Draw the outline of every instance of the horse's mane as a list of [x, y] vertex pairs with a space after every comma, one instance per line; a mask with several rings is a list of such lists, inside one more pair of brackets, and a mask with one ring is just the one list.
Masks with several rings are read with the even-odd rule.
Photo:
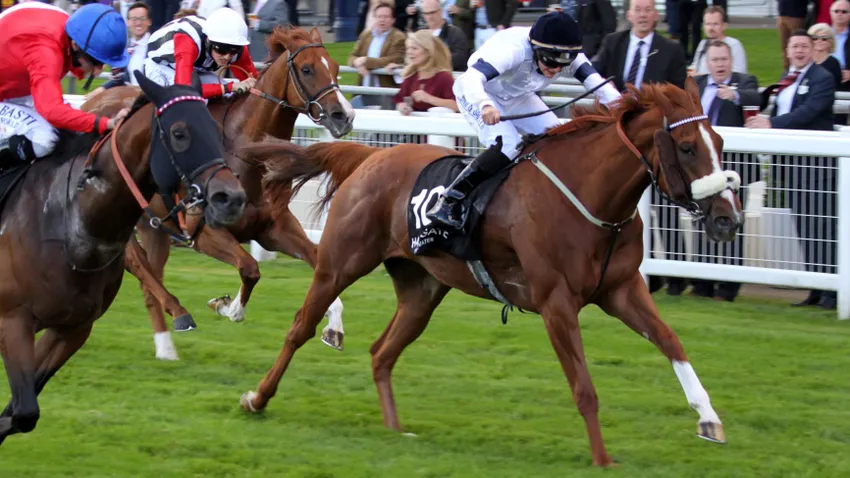
[[647, 110], [658, 104], [660, 97], [673, 104], [689, 108], [693, 107], [693, 101], [688, 93], [674, 85], [668, 84], [644, 84], [640, 91], [632, 85], [627, 85], [627, 91], [622, 94], [622, 98], [610, 109], [597, 101], [590, 107], [577, 106], [573, 108], [573, 120], [564, 124], [551, 128], [547, 133], [548, 137], [562, 135], [575, 131], [589, 129], [597, 125], [616, 123], [628, 115], [634, 115]]
[[298, 40], [302, 40], [312, 44], [312, 40], [309, 33], [297, 27], [290, 25], [283, 25], [281, 26], [276, 26], [273, 31], [266, 40], [266, 44], [269, 50], [271, 57], [268, 63], [271, 63], [286, 51], [286, 41]]

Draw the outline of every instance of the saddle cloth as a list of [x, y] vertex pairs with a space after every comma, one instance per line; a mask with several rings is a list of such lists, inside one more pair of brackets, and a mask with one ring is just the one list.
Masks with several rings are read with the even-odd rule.
[[468, 215], [463, 230], [457, 230], [452, 227], [432, 222], [424, 214], [435, 204], [439, 196], [458, 175], [474, 158], [467, 156], [453, 155], [436, 159], [424, 168], [415, 182], [408, 205], [407, 214], [408, 231], [411, 251], [416, 255], [428, 255], [438, 251], [444, 252], [465, 261], [474, 261], [481, 260], [478, 244], [478, 226], [488, 204], [503, 181], [508, 177], [511, 168], [506, 168], [484, 182], [461, 202]]

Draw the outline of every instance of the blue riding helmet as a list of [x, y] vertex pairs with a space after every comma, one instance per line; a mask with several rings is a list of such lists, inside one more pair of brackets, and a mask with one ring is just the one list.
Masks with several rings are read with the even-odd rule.
[[545, 14], [538, 18], [530, 30], [529, 38], [532, 48], [539, 59], [548, 66], [554, 68], [568, 66], [582, 50], [582, 34], [579, 26], [574, 19], [564, 12], [554, 11]]
[[77, 10], [66, 22], [65, 30], [68, 35], [81, 49], [86, 54], [98, 61], [116, 68], [125, 68], [129, 61], [129, 57], [126, 51], [127, 31], [126, 24], [118, 11], [111, 7], [100, 3], [93, 3], [84, 6]]

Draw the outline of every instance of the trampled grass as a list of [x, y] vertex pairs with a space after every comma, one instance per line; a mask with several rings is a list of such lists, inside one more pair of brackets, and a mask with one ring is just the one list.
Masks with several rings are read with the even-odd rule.
[[[248, 308], [248, 319], [239, 325], [216, 317], [204, 305], [209, 296], [235, 292], [239, 281], [234, 269], [187, 250], [176, 249], [167, 272], [166, 283], [194, 313], [200, 330], [174, 336], [182, 361], [167, 363], [154, 360], [151, 332], [136, 281], [128, 276], [113, 307], [97, 324], [89, 342], [48, 385], [41, 398], [41, 422], [32, 434], [9, 437], [0, 450], [0, 476], [5, 478], [134, 476], [169, 477], [524, 477], [577, 476], [716, 477], [850, 476], [850, 412], [846, 405], [850, 390], [850, 322], [837, 322], [833, 312], [791, 309], [786, 303], [744, 298], [732, 304], [659, 294], [656, 298], [663, 316], [678, 333], [725, 426], [730, 444], [721, 447], [695, 438], [697, 414], [689, 409], [670, 365], [653, 346], [593, 306], [582, 313], [582, 333], [600, 403], [603, 432], [609, 451], [621, 465], [610, 473], [592, 468], [586, 432], [538, 315], [512, 313], [506, 327], [499, 322], [499, 305], [451, 292], [421, 338], [402, 355], [393, 377], [402, 425], [416, 438], [385, 431], [370, 371], [368, 347], [392, 317], [395, 301], [390, 280], [380, 268], [344, 293], [346, 348], [341, 354], [312, 340], [299, 352], [265, 414], [251, 417], [238, 410], [238, 396], [254, 387], [273, 362], [310, 281], [310, 269], [301, 262], [282, 258], [261, 264], [263, 277]], [[1, 387], [0, 401], [10, 398], [7, 386]]]

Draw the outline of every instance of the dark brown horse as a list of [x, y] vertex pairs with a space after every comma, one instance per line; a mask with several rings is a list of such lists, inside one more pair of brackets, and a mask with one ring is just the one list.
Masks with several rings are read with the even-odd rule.
[[[717, 442], [725, 442], [723, 427], [674, 332], [662, 321], [638, 269], [642, 259], [642, 222], [639, 216], [631, 220], [643, 191], [659, 176], [659, 188], [674, 199], [705, 215], [706, 232], [715, 240], [732, 240], [743, 221], [734, 173], [720, 171], [722, 142], [703, 115], [697, 88], [689, 79], [686, 92], [669, 84], [630, 89], [612, 109], [576, 110], [574, 121], [553, 130], [523, 150], [533, 158], [518, 164], [496, 193], [479, 229], [483, 262], [502, 294], [515, 306], [540, 314], [572, 390], [575, 402], [587, 425], [594, 465], [610, 465], [600, 429], [597, 396], [588, 371], [578, 323], [579, 310], [593, 302], [655, 344], [671, 362], [689, 403], [699, 413], [698, 436]], [[385, 426], [401, 430], [391, 387], [391, 371], [401, 352], [423, 332], [435, 308], [452, 287], [478, 297], [489, 298], [487, 290], [480, 287], [464, 261], [444, 254], [417, 256], [410, 251], [407, 223], [414, 181], [426, 165], [454, 151], [429, 145], [404, 145], [382, 150], [344, 142], [301, 147], [284, 144], [259, 145], [246, 150], [247, 154], [279, 157], [268, 161], [268, 184], [296, 182], [296, 186], [327, 171], [332, 177], [325, 200], [333, 199], [320, 244], [313, 281], [276, 362], [254, 392], [244, 393], [239, 404], [248, 412], [265, 410], [296, 350], [314, 335], [324, 310], [342, 291], [383, 263], [394, 283], [399, 305], [391, 322], [371, 348], [373, 377], [377, 385]], [[576, 203], [567, 198], [567, 190], [576, 196]], [[610, 221], [608, 228], [591, 221]], [[611, 244], [610, 262], [603, 268]]]
[[[337, 137], [347, 134], [352, 128], [354, 111], [339, 90], [336, 80], [339, 67], [323, 47], [320, 34], [315, 28], [309, 33], [295, 27], [277, 28], [267, 41], [271, 54], [267, 67], [262, 70], [253, 94], [233, 99], [214, 99], [208, 108], [224, 129], [226, 151], [230, 152], [239, 144], [260, 139], [267, 135], [287, 140], [291, 139], [297, 116], [302, 112]], [[265, 170], [261, 163], [246, 161], [227, 153], [227, 163], [238, 176], [248, 195], [248, 202], [243, 219], [225, 229], [200, 228], [193, 243], [194, 249], [237, 268], [243, 283], [234, 300], [227, 296], [209, 300], [211, 309], [235, 322], [244, 321], [246, 305], [260, 276], [258, 263], [240, 244], [255, 240], [266, 249], [280, 252], [305, 261], [313, 268], [316, 260], [316, 245], [309, 240], [299, 222], [287, 207], [273, 212], [263, 195], [261, 180]], [[146, 254], [142, 254], [133, 238], [128, 247], [134, 258], [131, 271], [141, 282], [154, 330], [157, 359], [178, 359], [165, 322], [161, 304], [175, 314], [174, 330], [191, 330], [197, 326], [176, 298], [165, 290], [161, 283], [171, 244], [170, 234], [143, 221], [139, 225], [140, 237]], [[133, 90], [129, 88], [113, 88], [87, 102], [81, 109], [108, 113], [119, 109]], [[328, 311], [330, 336], [338, 338], [337, 347], [342, 347], [342, 302], [337, 300]], [[188, 216], [185, 226], [191, 235], [198, 229], [200, 216]], [[167, 209], [161, 198], [155, 198], [151, 207], [161, 218]], [[279, 187], [277, 201], [289, 203], [290, 193]], [[170, 220], [166, 226], [179, 232], [181, 226]]]
[[[124, 271], [124, 251], [145, 203], [158, 190], [169, 190], [184, 182], [206, 206], [204, 216], [211, 225], [223, 226], [239, 220], [245, 205], [245, 191], [224, 163], [221, 141], [215, 123], [196, 89], [183, 86], [164, 88], [136, 74], [144, 92], [128, 116], [89, 162], [86, 155], [96, 138], [78, 137], [57, 146], [60, 156], [41, 159], [32, 164], [15, 190], [0, 219], [0, 250], [3, 256], [0, 266], [0, 347], [12, 393], [11, 402], [0, 415], [0, 444], [9, 434], [30, 432], [36, 425], [40, 414], [37, 396], [48, 381], [87, 340], [95, 320], [105, 313], [120, 288]], [[35, 345], [35, 333], [46, 330]]]

